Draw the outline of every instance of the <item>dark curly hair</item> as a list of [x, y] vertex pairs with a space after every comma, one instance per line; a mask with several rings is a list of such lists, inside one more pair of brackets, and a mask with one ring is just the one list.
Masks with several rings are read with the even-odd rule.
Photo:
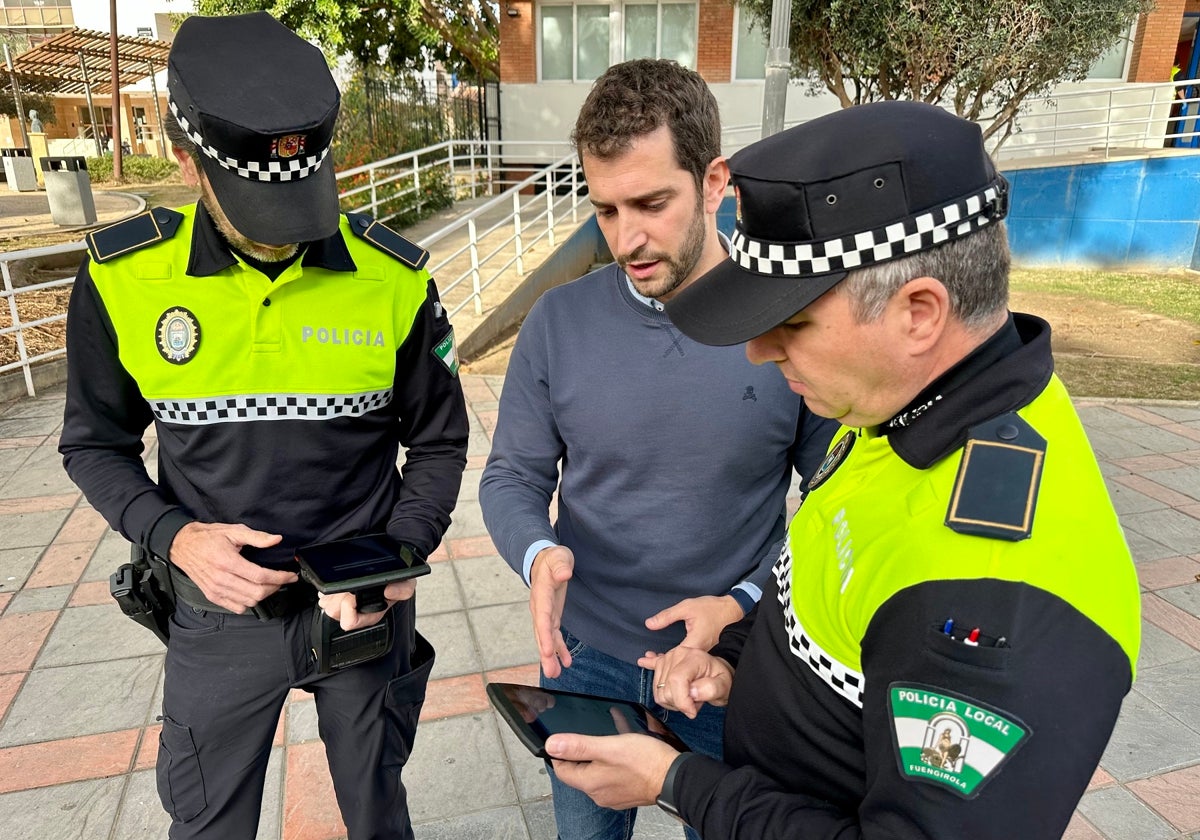
[[606, 160], [625, 153], [636, 138], [652, 132], [665, 125], [670, 129], [678, 165], [693, 175], [698, 187], [702, 186], [705, 171], [712, 160], [720, 156], [720, 117], [716, 100], [701, 75], [670, 60], [637, 59], [611, 66], [594, 84], [580, 110], [571, 138], [576, 150]]

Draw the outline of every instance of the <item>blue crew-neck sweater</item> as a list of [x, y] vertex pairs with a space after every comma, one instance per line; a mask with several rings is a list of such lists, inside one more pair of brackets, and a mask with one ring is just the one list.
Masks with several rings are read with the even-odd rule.
[[[520, 573], [529, 547], [542, 539], [570, 547], [576, 559], [564, 606], [563, 626], [586, 644], [632, 664], [647, 650], [668, 651], [684, 639], [682, 622], [657, 632], [646, 629], [644, 619], [686, 597], [727, 594], [733, 586], [748, 581], [758, 593], [765, 585], [785, 532], [785, 498], [794, 469], [807, 476], [824, 455], [834, 424], [810, 414], [773, 365], [751, 366], [742, 347], [711, 347], [695, 343], [673, 327], [666, 313], [636, 297], [615, 263], [543, 294], [523, 322], [507, 371], [491, 453], [479, 489], [485, 524], [504, 559]], [[556, 487], [558, 519], [552, 526], [547, 510]]]

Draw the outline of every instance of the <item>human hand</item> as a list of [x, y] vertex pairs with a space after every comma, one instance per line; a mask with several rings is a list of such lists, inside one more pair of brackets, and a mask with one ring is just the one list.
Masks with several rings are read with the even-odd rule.
[[570, 549], [563, 546], [551, 546], [538, 552], [530, 568], [530, 608], [542, 672], [549, 678], [557, 678], [561, 673], [561, 667], [571, 667], [571, 657], [561, 633], [561, 620], [568, 582], [573, 574], [574, 556]]
[[718, 707], [727, 705], [734, 671], [733, 667], [725, 660], [702, 651], [680, 645], [664, 655], [649, 651], [637, 661], [640, 668], [655, 670], [654, 701], [665, 708], [679, 711], [694, 720], [704, 702]]
[[561, 781], [588, 794], [599, 806], [618, 809], [654, 804], [661, 790], [668, 771], [678, 752], [661, 740], [642, 734], [624, 734], [608, 736], [591, 736], [559, 733], [551, 736], [546, 743], [546, 751], [551, 756], [555, 773]]
[[411, 599], [415, 593], [417, 582], [414, 578], [387, 584], [383, 592], [387, 608], [373, 612], [359, 612], [357, 608], [357, 596], [351, 592], [326, 594], [318, 594], [318, 606], [333, 620], [338, 622], [342, 630], [349, 631], [373, 625], [382, 620], [387, 611], [396, 603]]
[[265, 548], [278, 544], [283, 536], [252, 529], [242, 524], [190, 522], [178, 531], [171, 545], [169, 561], [186, 574], [212, 603], [238, 614], [242, 614], [278, 590], [280, 586], [296, 582], [299, 576], [294, 572], [266, 568], [244, 558], [239, 552], [244, 545]]
[[661, 630], [676, 622], [683, 621], [687, 633], [680, 645], [707, 651], [715, 645], [725, 627], [741, 619], [744, 615], [741, 607], [731, 595], [718, 596], [704, 596], [686, 599], [653, 615], [645, 620], [645, 626], [652, 630]]

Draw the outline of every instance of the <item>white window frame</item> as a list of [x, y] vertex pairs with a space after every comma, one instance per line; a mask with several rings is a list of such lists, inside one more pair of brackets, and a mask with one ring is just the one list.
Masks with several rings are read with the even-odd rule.
[[[624, 10], [627, 0], [583, 0], [574, 3], [554, 2], [539, 3], [537, 8], [536, 31], [537, 83], [552, 84], [590, 84], [594, 79], [579, 79], [578, 56], [578, 20], [577, 9], [582, 6], [609, 6], [609, 66], [624, 61], [625, 41]], [[544, 45], [543, 38], [543, 10], [547, 7], [564, 8], [571, 7], [572, 43], [571, 66], [572, 79], [544, 79], [543, 74]], [[693, 70], [697, 69], [700, 44], [700, 0], [628, 0], [630, 5], [654, 5], [656, 9], [656, 33], [655, 54], [661, 56], [663, 32], [662, 22], [663, 6], [670, 5], [691, 6], [694, 10], [692, 37], [695, 50]]]
[[[746, 12], [740, 2], [735, 5], [735, 17], [732, 32], [733, 41], [731, 51], [730, 79], [735, 82], [765, 82], [765, 62], [762, 76], [754, 77], [742, 77], [738, 75], [738, 52], [741, 42], [741, 31], [742, 17]], [[765, 49], [769, 49], [769, 39], [770, 35], [769, 31], [764, 33], [767, 42]]]

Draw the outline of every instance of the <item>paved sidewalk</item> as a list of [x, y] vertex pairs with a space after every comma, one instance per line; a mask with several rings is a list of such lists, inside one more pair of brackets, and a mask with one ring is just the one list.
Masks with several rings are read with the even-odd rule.
[[[165, 837], [166, 822], [153, 787], [163, 655], [157, 639], [122, 616], [107, 593], [107, 576], [127, 555], [125, 542], [105, 525], [64, 475], [56, 449], [63, 402], [61, 388], [0, 407], [0, 839], [136, 840]], [[1196, 840], [1200, 837], [1200, 452], [1200, 404], [1146, 405], [1083, 400], [1079, 404], [1137, 561], [1143, 587], [1144, 637], [1139, 676], [1102, 764], [1066, 837], [1075, 840]], [[453, 524], [418, 595], [419, 626], [439, 651], [415, 751], [405, 773], [418, 840], [501, 838], [540, 840], [554, 836], [547, 776], [491, 711], [482, 688], [487, 680], [536, 681], [536, 666], [524, 586], [496, 554], [482, 523], [476, 492], [495, 420], [502, 377], [465, 376], [472, 424], [468, 469]], [[327, 773], [311, 699], [296, 691], [284, 710], [270, 767], [259, 840], [333, 840], [344, 836]], [[637, 839], [682, 837], [677, 824], [654, 809], [643, 809]]]

